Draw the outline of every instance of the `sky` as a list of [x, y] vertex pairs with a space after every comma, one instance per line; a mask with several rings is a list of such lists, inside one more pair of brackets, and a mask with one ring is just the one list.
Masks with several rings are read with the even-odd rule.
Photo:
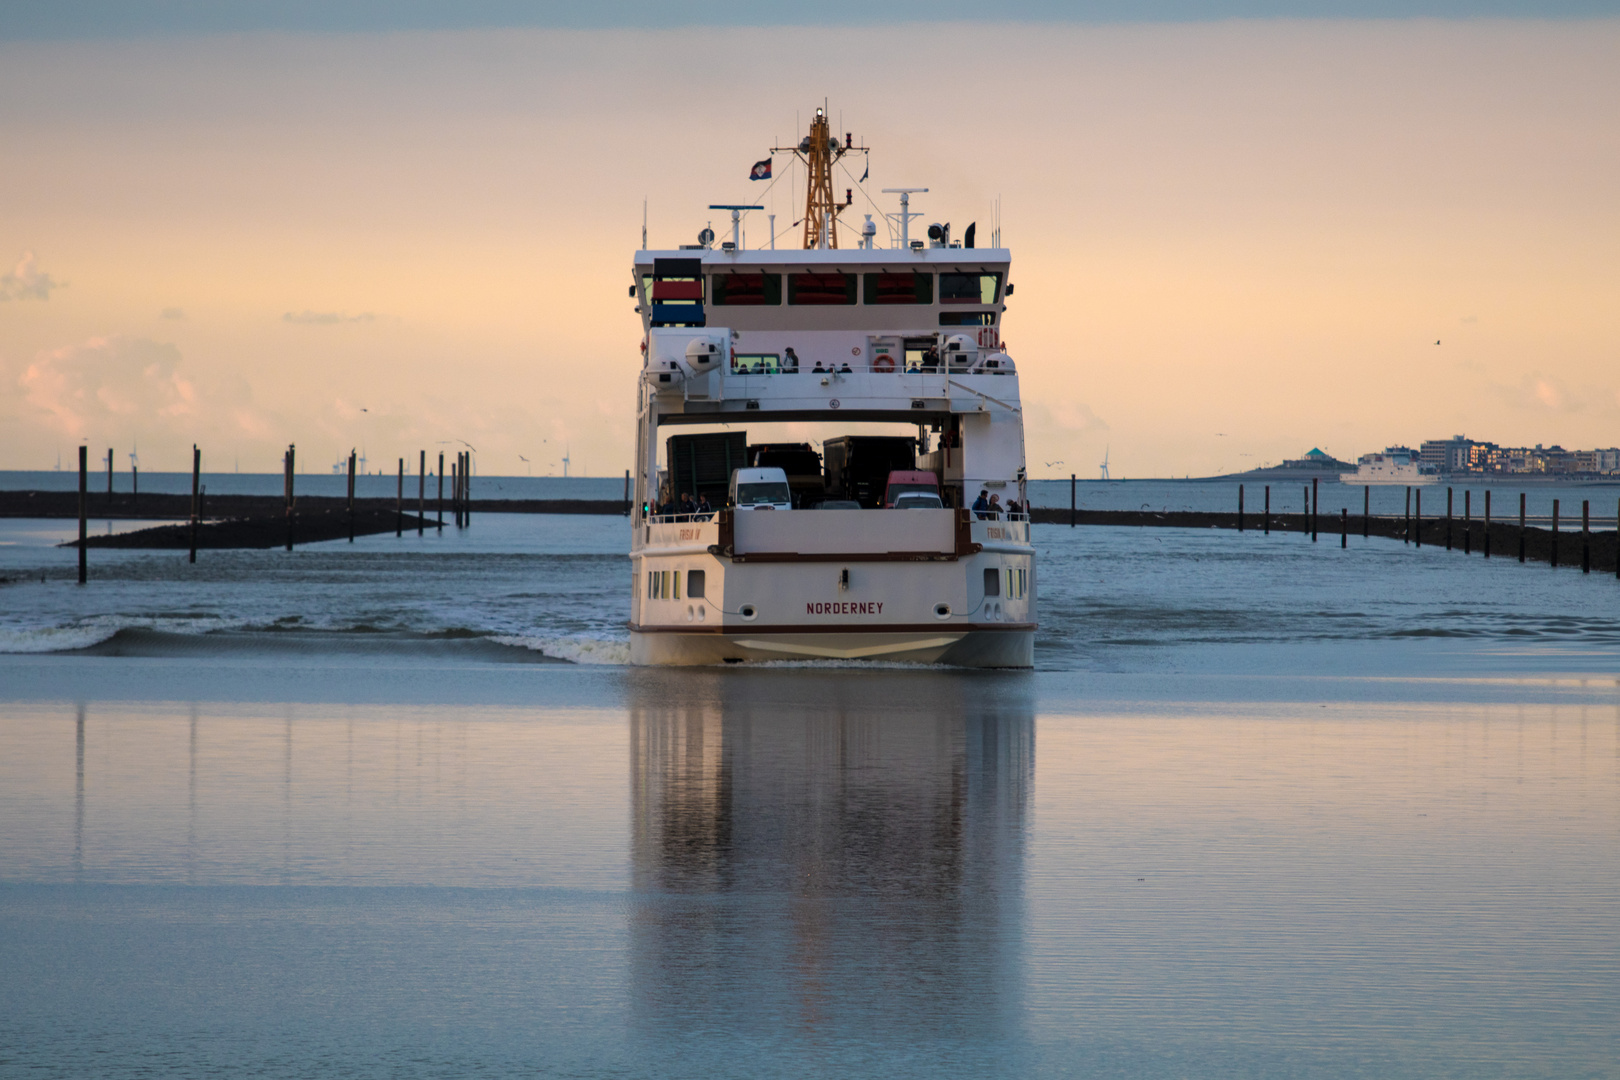
[[[820, 25], [758, 25], [757, 7], [582, 6], [483, 3], [229, 5], [194, 4], [10, 3], [0, 24], [0, 468], [52, 468], [79, 444], [139, 451], [143, 470], [185, 469], [195, 441], [210, 468], [276, 472], [288, 442], [318, 471], [362, 446], [375, 466], [467, 441], [487, 474], [554, 471], [568, 451], [575, 470], [614, 476], [630, 465], [640, 324], [626, 293], [645, 198], [653, 247], [692, 242], [714, 203], [759, 197], [746, 171], [826, 97], [838, 122], [874, 147], [868, 187], [929, 186], [917, 204], [932, 220], [987, 223], [998, 195], [1016, 290], [1003, 329], [1022, 378], [1032, 476], [1094, 476], [1105, 452], [1114, 476], [1208, 475], [1278, 461], [1318, 446], [1340, 457], [1460, 433], [1505, 444], [1620, 445], [1620, 23], [1612, 5], [1558, 6], [1430, 4], [1428, 17], [1388, 19], [1392, 4], [1158, 4], [1127, 20], [1118, 5], [1010, 4], [991, 22], [946, 2], [932, 21], [886, 24], [834, 3]], [[804, 190], [778, 184], [766, 198], [789, 221]]]

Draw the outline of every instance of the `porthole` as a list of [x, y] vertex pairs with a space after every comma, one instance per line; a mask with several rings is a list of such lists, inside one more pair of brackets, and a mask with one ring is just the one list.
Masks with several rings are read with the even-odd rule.
[[945, 603], [940, 603], [935, 605], [934, 610], [935, 617], [939, 619], [946, 619], [950, 617], [951, 613], [951, 609], [949, 605]]
[[757, 609], [752, 605], [744, 604], [741, 608], [739, 613], [744, 620], [753, 621], [757, 616]]

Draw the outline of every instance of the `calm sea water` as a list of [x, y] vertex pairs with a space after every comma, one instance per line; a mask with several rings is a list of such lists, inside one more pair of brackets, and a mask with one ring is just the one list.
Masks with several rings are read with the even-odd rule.
[[480, 515], [469, 530], [264, 552], [92, 552], [90, 585], [72, 584], [71, 522], [0, 522], [0, 1055], [0, 1076], [364, 1076], [1617, 1076], [1620, 1053], [1620, 582], [1395, 543], [1212, 531], [1038, 527], [1043, 612], [1034, 673], [982, 673], [806, 663], [674, 672], [625, 667], [625, 519]]

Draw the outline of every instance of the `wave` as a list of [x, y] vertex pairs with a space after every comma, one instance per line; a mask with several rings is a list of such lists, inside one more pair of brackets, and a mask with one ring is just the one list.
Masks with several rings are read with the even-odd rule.
[[490, 639], [500, 644], [531, 650], [549, 658], [584, 665], [607, 665], [622, 666], [629, 664], [630, 648], [628, 640], [614, 638], [585, 636], [561, 637], [545, 637], [522, 635], [499, 635]]
[[441, 659], [489, 663], [556, 663], [621, 665], [629, 663], [629, 642], [610, 638], [514, 636], [463, 628], [426, 632], [387, 628], [364, 622], [334, 629], [291, 626], [285, 620], [256, 625], [245, 620], [103, 616], [64, 625], [36, 627], [0, 627], [0, 653], [21, 654], [71, 653], [84, 656], [151, 657], [238, 655], [366, 656], [374, 658], [432, 656]]

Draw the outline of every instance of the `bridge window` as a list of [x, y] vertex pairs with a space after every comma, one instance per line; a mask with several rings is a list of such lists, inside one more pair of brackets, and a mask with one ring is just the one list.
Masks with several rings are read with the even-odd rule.
[[946, 311], [939, 314], [939, 326], [986, 326], [995, 325], [996, 319], [996, 312], [952, 312]]
[[777, 374], [785, 370], [778, 353], [758, 353], [752, 354], [734, 353], [732, 357], [732, 372], [740, 374]]
[[713, 274], [711, 304], [718, 306], [772, 306], [781, 304], [781, 275], [763, 272], [753, 273], [738, 272]]
[[939, 274], [940, 282], [940, 304], [993, 304], [998, 301], [1001, 278], [1000, 272], [948, 272]]
[[798, 273], [789, 275], [789, 304], [818, 306], [841, 305], [854, 305], [857, 298], [857, 275], [852, 273], [825, 272], [821, 273]]
[[932, 304], [933, 281], [932, 274], [919, 272], [902, 273], [868, 273], [864, 275], [864, 302], [869, 305], [912, 304]]
[[702, 570], [692, 570], [687, 573], [688, 597], [692, 599], [701, 599], [705, 597], [706, 579], [706, 572]]

